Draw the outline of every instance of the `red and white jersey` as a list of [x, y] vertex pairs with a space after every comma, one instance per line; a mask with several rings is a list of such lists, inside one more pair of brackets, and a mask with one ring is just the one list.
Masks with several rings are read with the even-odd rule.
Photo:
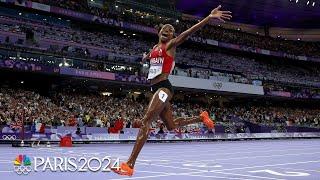
[[163, 73], [166, 73], [171, 74], [172, 70], [174, 69], [175, 63], [174, 58], [168, 55], [166, 51], [166, 44], [160, 44], [162, 45], [158, 48], [156, 47], [151, 51], [150, 56], [150, 66], [148, 76], [148, 80], [154, 79], [154, 78]]

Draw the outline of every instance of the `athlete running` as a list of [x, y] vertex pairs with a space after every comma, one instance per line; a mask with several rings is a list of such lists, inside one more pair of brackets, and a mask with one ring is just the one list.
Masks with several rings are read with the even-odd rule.
[[131, 155], [126, 163], [121, 163], [119, 169], [113, 169], [113, 171], [121, 175], [133, 176], [135, 162], [140, 152], [148, 137], [150, 125], [153, 119], [159, 116], [166, 126], [169, 131], [173, 130], [178, 127], [185, 126], [190, 124], [202, 122], [210, 129], [214, 129], [214, 123], [210, 118], [208, 112], [204, 111], [197, 117], [181, 118], [173, 119], [170, 101], [174, 93], [173, 88], [168, 78], [172, 71], [175, 64], [174, 59], [176, 51], [176, 47], [183, 43], [191, 35], [207, 24], [213, 19], [217, 19], [223, 22], [232, 18], [230, 11], [221, 11], [221, 5], [211, 11], [210, 15], [205, 18], [201, 21], [176, 37], [174, 35], [175, 30], [173, 26], [169, 24], [163, 26], [158, 34], [159, 38], [159, 43], [153, 47], [153, 48], [148, 54], [144, 54], [143, 61], [150, 58], [150, 66], [148, 78], [151, 82], [151, 91], [155, 93], [149, 103], [147, 111], [141, 122], [141, 126], [133, 149]]

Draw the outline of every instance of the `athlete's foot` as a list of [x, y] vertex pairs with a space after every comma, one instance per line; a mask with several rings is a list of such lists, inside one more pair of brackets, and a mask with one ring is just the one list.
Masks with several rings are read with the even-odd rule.
[[209, 115], [207, 111], [203, 111], [202, 113], [201, 111], [200, 118], [205, 125], [206, 125], [208, 129], [212, 129], [214, 128], [214, 124], [213, 120], [209, 117]]
[[112, 169], [114, 172], [120, 175], [131, 176], [133, 175], [134, 169], [130, 167], [127, 163], [121, 163], [120, 167], [117, 169]]

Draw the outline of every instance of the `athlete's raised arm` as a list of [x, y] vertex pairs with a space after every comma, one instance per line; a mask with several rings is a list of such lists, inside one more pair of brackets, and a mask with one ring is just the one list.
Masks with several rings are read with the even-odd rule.
[[220, 10], [222, 6], [220, 4], [219, 6], [211, 11], [210, 15], [209, 15], [198, 23], [193, 26], [187, 30], [183, 32], [175, 38], [170, 41], [167, 47], [167, 49], [172, 49], [170, 48], [178, 46], [181, 44], [191, 35], [206, 25], [210, 20], [214, 19], [218, 19], [223, 22], [225, 22], [225, 20], [229, 20], [232, 18], [231, 13], [230, 11], [222, 11]]
[[140, 63], [141, 64], [145, 63], [145, 60], [146, 62], [148, 58], [149, 59], [151, 52], [150, 50], [148, 53], [144, 52], [143, 55], [142, 59]]
[[145, 63], [145, 60], [146, 62], [149, 58], [150, 60], [150, 55], [152, 51], [156, 46], [156, 45], [151, 49], [150, 49], [148, 53], [146, 52], [143, 53], [143, 56], [140, 63], [141, 64]]

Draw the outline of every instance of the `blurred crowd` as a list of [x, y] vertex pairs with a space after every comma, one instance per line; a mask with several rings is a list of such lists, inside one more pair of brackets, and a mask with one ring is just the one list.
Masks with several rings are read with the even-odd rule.
[[264, 90], [266, 94], [266, 95], [277, 96], [287, 97], [296, 98], [309, 99], [307, 98], [320, 99], [320, 89], [316, 88], [304, 88], [298, 87], [282, 86], [274, 84], [265, 84], [264, 86]]
[[[27, 46], [32, 49], [48, 53], [52, 53], [71, 58], [75, 57], [80, 58], [94, 59], [99, 61], [92, 63], [82, 62], [82, 66], [76, 63], [70, 63], [71, 67], [103, 71], [110, 71], [113, 69], [108, 66], [108, 62], [128, 64], [129, 63], [135, 65], [127, 73], [144, 75], [138, 68], [142, 53], [148, 51], [156, 41], [152, 42], [146, 38], [142, 38], [132, 35], [130, 38], [114, 32], [91, 32], [81, 29], [77, 29], [69, 27], [57, 27], [43, 23], [31, 21], [24, 21], [17, 19], [6, 17], [1, 17], [0, 31], [13, 33], [23, 35], [25, 29], [31, 29], [35, 33], [37, 38], [42, 39], [37, 43], [31, 45], [9, 36], [2, 36], [0, 33], [0, 43], [14, 49], [18, 46], [23, 47]], [[277, 64], [272, 64], [256, 59], [214, 52], [204, 49], [191, 46], [187, 47], [182, 47], [178, 49], [176, 57], [176, 63], [177, 67], [173, 74], [198, 78], [212, 79], [230, 82], [250, 83], [254, 80], [268, 81], [306, 85], [319, 86], [320, 81], [319, 74], [319, 70], [318, 66], [305, 68], [305, 67], [286, 64], [285, 65]], [[48, 40], [54, 40], [54, 43], [48, 45]]]
[[[24, 118], [27, 125], [41, 124], [46, 127], [66, 126], [81, 127], [104, 127], [108, 128], [109, 132], [119, 133], [124, 128], [138, 127], [147, 107], [148, 100], [145, 98], [139, 98], [132, 96], [115, 97], [98, 95], [90, 93], [84, 94], [76, 92], [55, 92], [49, 97], [43, 96], [33, 91], [4, 87], [0, 89], [0, 123], [2, 127], [7, 126]], [[222, 124], [235, 125], [241, 123], [248, 122], [260, 125], [269, 125], [280, 124], [285, 125], [289, 123], [297, 126], [320, 127], [320, 109], [314, 109], [270, 106], [241, 105], [226, 107], [219, 107], [201, 102], [197, 103], [181, 100], [174, 100], [173, 105], [173, 117], [187, 117], [198, 116], [201, 110], [209, 110], [213, 119], [215, 119], [217, 124]], [[195, 124], [185, 128], [185, 130], [190, 131], [203, 126], [200, 124]], [[156, 119], [152, 124], [151, 128], [158, 128], [160, 119]]]
[[[278, 51], [283, 51], [290, 54], [312, 56], [319, 57], [320, 55], [319, 48], [320, 50], [320, 43], [318, 42], [290, 41], [292, 40], [278, 39], [260, 35], [241, 32], [241, 30], [236, 30], [226, 29], [219, 26], [207, 26], [195, 34], [195, 36], [205, 39], [212, 39], [224, 42], [252, 47], [256, 47], [269, 50]], [[72, 0], [60, 2], [62, 1], [35, 0], [35, 1], [72, 10], [93, 14], [105, 18], [111, 18], [139, 24], [151, 27], [166, 23], [174, 23], [177, 31], [179, 33], [196, 23], [197, 19], [181, 19], [177, 22], [175, 17], [166, 17], [146, 12], [144, 13], [139, 10], [132, 10], [132, 8], [123, 4], [121, 5], [116, 5], [111, 1], [104, 4], [104, 8], [100, 8], [89, 6], [86, 0], [74, 1]]]
[[[1, 60], [13, 58], [56, 66], [66, 65], [75, 68], [113, 72], [119, 69], [128, 74], [138, 75], [146, 75], [146, 69], [140, 69], [140, 61], [143, 53], [148, 51], [157, 41], [155, 36], [153, 41], [138, 35], [127, 34], [112, 30], [100, 31], [85, 30], [79, 27], [72, 26], [57, 26], [44, 21], [0, 16], [0, 56]], [[3, 87], [0, 90], [0, 126], [6, 126], [19, 122], [24, 115], [25, 123], [31, 125], [36, 124], [49, 127], [55, 126], [106, 127], [109, 131], [118, 133], [123, 127], [139, 127], [139, 121], [143, 116], [148, 102], [146, 98], [138, 99], [126, 96], [121, 97], [105, 96], [95, 94], [67, 92], [56, 92], [48, 97], [33, 91]], [[320, 98], [319, 90], [295, 88], [286, 88], [274, 84], [281, 83], [308, 86], [320, 86], [320, 66], [300, 66], [288, 63], [270, 63], [259, 59], [223, 53], [209, 48], [202, 48], [189, 44], [178, 49], [175, 60], [177, 65], [172, 74], [189, 77], [250, 84], [256, 80], [269, 84], [264, 87], [267, 95], [304, 98]], [[278, 124], [285, 125], [289, 122], [294, 125], [303, 126], [319, 127], [320, 110], [289, 107], [248, 105], [243, 105], [223, 107], [200, 103], [193, 103], [186, 101], [176, 101], [172, 104], [174, 117], [184, 117], [197, 116], [201, 110], [208, 109], [217, 123], [233, 125], [245, 122], [262, 125], [269, 125]], [[210, 25], [193, 35], [202, 39], [213, 39], [218, 41], [277, 51], [283, 51], [290, 54], [320, 57], [320, 42], [291, 41], [252, 34]], [[179, 19], [154, 15], [150, 13], [138, 12], [123, 5], [115, 5], [112, 1], [108, 1], [103, 8], [89, 6], [87, 0], [54, 1], [42, 0], [34, 0], [42, 3], [113, 19], [159, 28], [158, 24], [172, 23], [179, 34], [198, 21], [194, 19]], [[200, 128], [202, 124], [197, 124], [188, 127], [184, 130], [191, 131]], [[25, 39], [26, 32], [34, 33], [34, 39]], [[152, 128], [159, 128], [159, 121], [152, 122]]]

